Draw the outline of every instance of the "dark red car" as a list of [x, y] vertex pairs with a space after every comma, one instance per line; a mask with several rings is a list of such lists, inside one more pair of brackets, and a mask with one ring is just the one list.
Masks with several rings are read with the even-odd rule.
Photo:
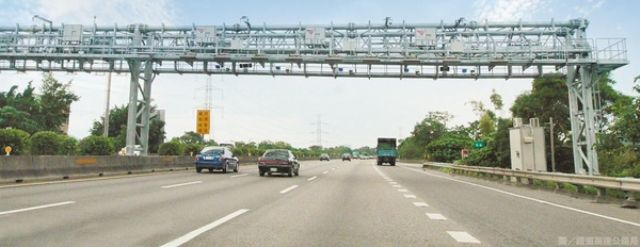
[[258, 167], [260, 176], [264, 176], [265, 172], [272, 176], [272, 173], [281, 173], [286, 174], [290, 177], [299, 175], [299, 169], [300, 165], [291, 151], [284, 149], [272, 149], [266, 151], [258, 160]]

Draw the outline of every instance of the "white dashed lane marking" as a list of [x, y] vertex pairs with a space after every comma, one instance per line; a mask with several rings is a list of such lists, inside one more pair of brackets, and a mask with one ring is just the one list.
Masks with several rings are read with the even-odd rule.
[[249, 211], [248, 209], [241, 209], [234, 212], [209, 224], [195, 230], [183, 236], [165, 244], [160, 247], [176, 247], [181, 245], [191, 240], [201, 234], [205, 232], [213, 229], [223, 224], [228, 221]]
[[404, 194], [404, 197], [407, 198], [411, 198], [415, 199], [417, 197], [415, 195], [411, 194]]
[[414, 206], [419, 207], [428, 207], [428, 204], [424, 202], [413, 202]]
[[162, 186], [160, 187], [164, 189], [172, 188], [176, 187], [189, 185], [202, 183], [202, 181], [192, 181], [194, 182], [189, 182], [177, 184]]
[[442, 214], [432, 213], [426, 213], [426, 216], [433, 220], [446, 220], [446, 216], [445, 218]]
[[293, 190], [297, 188], [299, 186], [297, 185], [293, 185], [289, 187], [280, 191], [280, 194], [284, 194]]
[[5, 215], [23, 212], [30, 211], [34, 210], [47, 208], [61, 206], [75, 203], [75, 201], [66, 201], [64, 202], [54, 203], [37, 206], [19, 209], [7, 211], [0, 212], [0, 217], [1, 215]]
[[447, 231], [448, 234], [458, 242], [463, 243], [469, 243], [480, 244], [480, 241], [469, 234], [469, 233], [461, 231]]

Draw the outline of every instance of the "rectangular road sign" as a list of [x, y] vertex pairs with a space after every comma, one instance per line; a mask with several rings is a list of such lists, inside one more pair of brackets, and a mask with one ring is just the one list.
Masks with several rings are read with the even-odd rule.
[[210, 132], [210, 110], [206, 109], [199, 109], [198, 111], [197, 109], [196, 122], [196, 133], [203, 135], [205, 134], [209, 134]]

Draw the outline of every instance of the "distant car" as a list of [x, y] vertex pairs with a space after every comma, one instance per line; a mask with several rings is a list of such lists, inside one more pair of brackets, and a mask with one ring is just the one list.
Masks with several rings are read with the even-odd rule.
[[351, 161], [352, 157], [351, 158], [351, 154], [347, 153], [343, 153], [345, 154], [342, 154], [342, 161]]
[[320, 155], [320, 161], [330, 161], [330, 158], [328, 154], [324, 153]]
[[210, 173], [214, 170], [222, 170], [223, 174], [232, 169], [232, 171], [237, 173], [239, 169], [239, 162], [228, 147], [214, 146], [208, 146], [201, 150], [196, 156], [196, 172], [199, 173], [204, 169], [208, 169]]
[[286, 149], [271, 149], [266, 151], [258, 160], [259, 175], [263, 176], [267, 173], [270, 175], [275, 172], [276, 173], [282, 173], [286, 174], [290, 177], [294, 176], [299, 176], [299, 170], [300, 164], [296, 159], [292, 152]]

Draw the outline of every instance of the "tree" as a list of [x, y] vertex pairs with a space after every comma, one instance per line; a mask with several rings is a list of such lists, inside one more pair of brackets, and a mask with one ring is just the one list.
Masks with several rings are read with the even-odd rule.
[[12, 148], [11, 154], [18, 155], [27, 154], [29, 145], [29, 133], [19, 129], [5, 128], [0, 130], [0, 153], [4, 155], [5, 154], [4, 147], [8, 146]]
[[503, 103], [502, 96], [498, 94], [497, 93], [495, 89], [494, 90], [493, 88], [492, 93], [490, 96], [490, 101], [491, 101], [493, 105], [495, 110], [498, 111], [502, 109], [503, 105]]
[[[128, 113], [128, 108], [125, 104], [121, 106], [116, 106], [110, 110], [109, 119], [109, 126], [108, 135], [112, 140], [115, 146], [116, 150], [119, 150], [126, 146], [126, 137]], [[160, 144], [164, 142], [165, 137], [164, 126], [166, 124], [155, 115], [150, 118], [149, 141], [149, 153], [156, 153]], [[104, 117], [101, 117], [101, 121], [94, 121], [93, 125], [90, 131], [91, 135], [102, 135], [103, 131], [103, 123]], [[151, 112], [155, 111], [155, 107], [151, 107]]]
[[398, 146], [398, 150], [399, 158], [406, 159], [421, 159], [425, 158], [424, 156], [425, 152], [425, 148], [421, 146], [419, 146], [416, 142], [416, 138], [415, 136], [411, 136], [407, 138]]
[[43, 129], [42, 123], [33, 117], [40, 112], [40, 103], [34, 92], [35, 90], [30, 81], [25, 89], [22, 93], [17, 92], [18, 86], [14, 85], [6, 92], [0, 92], [0, 119], [0, 128], [15, 128], [23, 130], [29, 133], [34, 133]]
[[93, 135], [85, 138], [80, 141], [79, 145], [80, 153], [84, 155], [112, 155], [115, 151], [113, 141], [109, 138], [101, 136], [93, 136]]
[[433, 161], [440, 162], [452, 162], [461, 158], [460, 154], [460, 150], [465, 148], [469, 148], [472, 144], [472, 139], [467, 136], [452, 133], [448, 132], [450, 133], [446, 133], [437, 139], [427, 145], [426, 150], [427, 150], [428, 158]]
[[79, 100], [79, 97], [70, 91], [71, 82], [64, 84], [55, 79], [51, 73], [45, 73], [42, 82], [40, 101], [40, 112], [36, 117], [43, 126], [45, 130], [61, 132], [61, 126], [68, 121], [71, 103]]
[[184, 144], [178, 142], [172, 141], [171, 142], [167, 142], [160, 145], [159, 147], [158, 154], [161, 155], [180, 155], [184, 153]]
[[479, 129], [480, 133], [483, 137], [491, 135], [495, 130], [495, 124], [494, 119], [491, 115], [489, 111], [486, 111], [482, 116], [479, 121]]
[[68, 136], [64, 135], [62, 136], [61, 137], [61, 146], [60, 150], [58, 154], [63, 155], [76, 155], [78, 152], [78, 142], [75, 138]]
[[181, 143], [186, 144], [204, 144], [204, 137], [201, 135], [192, 131], [188, 131], [178, 138]]
[[59, 154], [62, 149], [62, 136], [52, 131], [41, 131], [33, 134], [30, 139], [30, 145], [31, 154], [36, 155], [52, 155]]
[[12, 106], [7, 105], [0, 108], [0, 128], [5, 128], [10, 127], [19, 129], [24, 130], [30, 133], [34, 133], [42, 128], [39, 122], [34, 121], [31, 115], [27, 112], [19, 110]]

